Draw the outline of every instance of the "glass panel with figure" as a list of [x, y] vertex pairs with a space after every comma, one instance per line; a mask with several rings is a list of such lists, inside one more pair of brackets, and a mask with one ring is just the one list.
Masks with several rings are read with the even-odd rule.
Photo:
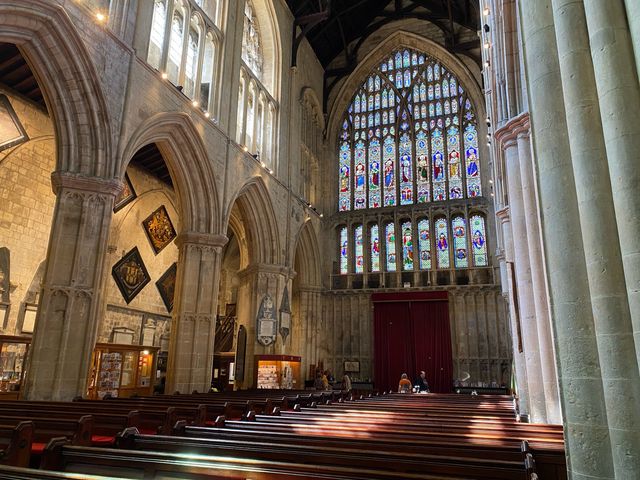
[[364, 226], [360, 225], [355, 228], [354, 234], [355, 240], [355, 253], [354, 257], [355, 263], [355, 273], [363, 273], [364, 269], [364, 264], [363, 231], [363, 227]]
[[466, 223], [464, 217], [460, 216], [455, 216], [452, 221], [453, 242], [454, 256], [454, 264], [456, 268], [465, 268], [468, 266]]
[[370, 251], [371, 261], [371, 272], [380, 272], [380, 253], [379, 230], [378, 225], [373, 225], [370, 229], [370, 245], [371, 253]]
[[420, 269], [427, 270], [432, 268], [431, 255], [430, 235], [429, 230], [429, 223], [428, 219], [421, 219], [418, 223], [420, 265]]
[[409, 271], [414, 269], [413, 245], [412, 230], [412, 225], [410, 221], [402, 222], [401, 228], [402, 232], [402, 243], [403, 265], [403, 270]]
[[486, 240], [485, 221], [483, 216], [477, 214], [470, 217], [470, 227], [472, 243], [473, 258], [474, 266], [480, 267], [484, 267], [488, 266], [488, 260]]
[[393, 223], [390, 223], [385, 226], [386, 243], [387, 271], [390, 272], [395, 272], [397, 268], [396, 248], [395, 231], [395, 227]]
[[348, 273], [348, 235], [347, 228], [343, 227], [340, 231], [340, 238], [339, 236], [340, 248], [339, 252], [340, 256], [340, 273], [344, 274]]
[[436, 246], [437, 258], [437, 267], [440, 269], [446, 269], [450, 268], [449, 249], [449, 241], [447, 223], [445, 218], [441, 217], [435, 221]]

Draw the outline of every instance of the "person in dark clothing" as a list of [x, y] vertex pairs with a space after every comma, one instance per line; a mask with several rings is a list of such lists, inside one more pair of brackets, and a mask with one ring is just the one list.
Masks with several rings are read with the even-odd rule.
[[426, 379], [426, 375], [425, 371], [421, 371], [414, 383], [414, 387], [416, 388], [418, 392], [429, 392], [429, 387], [428, 383]]

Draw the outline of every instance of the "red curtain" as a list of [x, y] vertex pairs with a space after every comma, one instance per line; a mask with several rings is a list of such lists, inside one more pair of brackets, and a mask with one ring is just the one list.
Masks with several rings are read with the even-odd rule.
[[413, 382], [419, 371], [424, 369], [432, 392], [450, 392], [452, 380], [452, 352], [446, 292], [437, 292], [438, 296], [426, 296], [420, 293], [410, 298], [410, 294], [374, 295], [374, 363], [376, 388], [384, 390], [396, 390], [402, 373], [407, 373]]

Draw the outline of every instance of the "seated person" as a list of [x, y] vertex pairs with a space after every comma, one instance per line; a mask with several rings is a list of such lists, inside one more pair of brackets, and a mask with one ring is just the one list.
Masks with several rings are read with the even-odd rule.
[[426, 375], [425, 371], [421, 371], [419, 375], [416, 379], [414, 383], [414, 385], [418, 392], [429, 392], [429, 386], [427, 381], [426, 380]]
[[400, 380], [398, 389], [398, 393], [410, 393], [412, 389], [412, 385], [406, 373], [403, 373]]

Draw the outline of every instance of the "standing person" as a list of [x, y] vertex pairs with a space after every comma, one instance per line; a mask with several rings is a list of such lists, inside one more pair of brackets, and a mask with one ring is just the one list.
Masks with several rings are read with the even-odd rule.
[[326, 369], [324, 373], [323, 373], [321, 378], [323, 386], [323, 390], [329, 390], [328, 369], [327, 371]]
[[317, 371], [316, 373], [316, 377], [314, 381], [314, 388], [317, 390], [322, 390], [325, 388], [324, 387], [322, 379], [322, 375], [320, 371]]
[[428, 383], [426, 379], [426, 375], [425, 371], [420, 371], [420, 372], [416, 379], [413, 386], [417, 387], [419, 393], [420, 392], [424, 392], [429, 393], [429, 387]]
[[342, 381], [342, 389], [348, 392], [350, 392], [352, 388], [351, 381], [351, 380], [348, 374], [345, 371]]
[[408, 378], [407, 374], [403, 373], [399, 382], [398, 393], [410, 393], [412, 388], [412, 386], [411, 382]]

